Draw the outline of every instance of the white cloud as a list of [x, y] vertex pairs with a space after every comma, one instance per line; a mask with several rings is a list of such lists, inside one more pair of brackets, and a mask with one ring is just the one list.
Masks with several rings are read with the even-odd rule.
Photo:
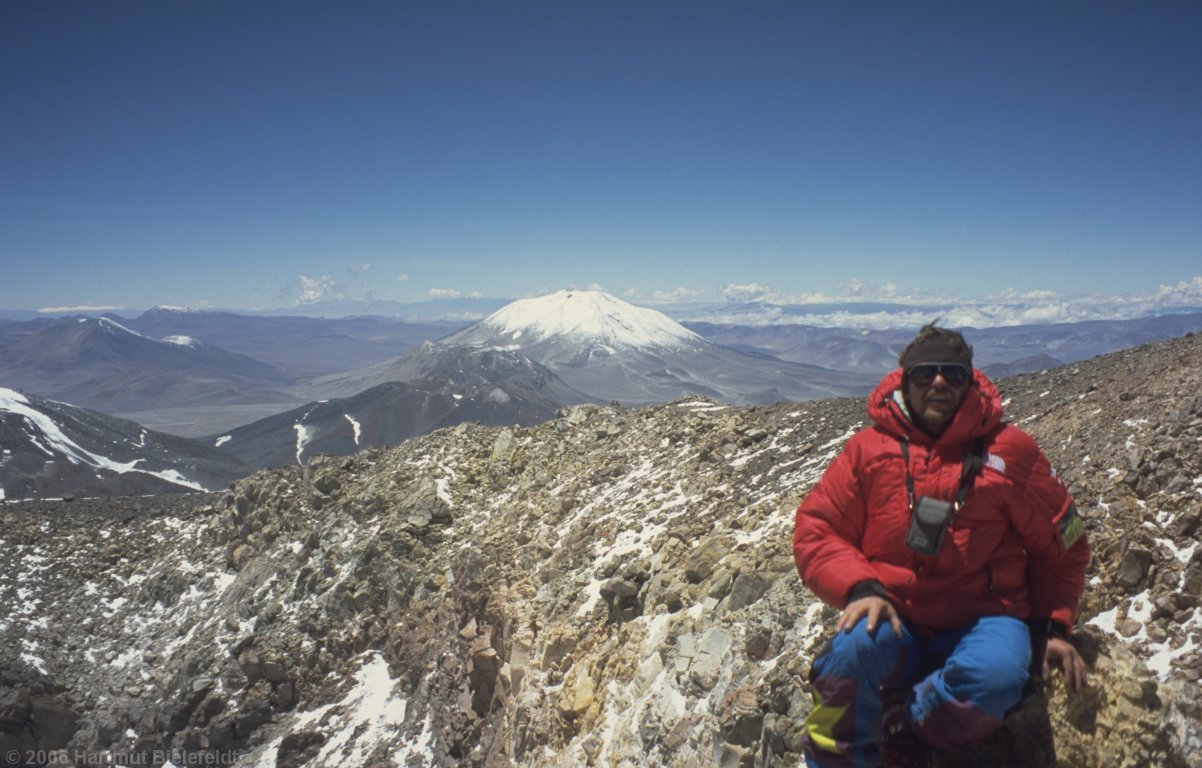
[[899, 296], [897, 286], [891, 282], [878, 287], [869, 287], [856, 278], [840, 286], [839, 292], [831, 294], [821, 292], [787, 295], [781, 293], [769, 286], [754, 282], [743, 284], [727, 284], [719, 287], [719, 294], [729, 302], [754, 302], [782, 305], [879, 301], [906, 303], [913, 302], [907, 297]]
[[411, 277], [405, 273], [401, 273], [396, 276], [396, 281], [403, 282], [408, 281]]
[[623, 292], [623, 296], [634, 301], [645, 301], [658, 304], [669, 304], [695, 300], [699, 299], [703, 296], [702, 292], [684, 287], [678, 287], [671, 290], [656, 289], [648, 294], [636, 288], [630, 288]]
[[1037, 289], [1023, 292], [1017, 291], [1011, 288], [1006, 288], [994, 297], [989, 297], [1009, 302], [1026, 301], [1047, 301], [1055, 298], [1059, 295], [1055, 291]]
[[1161, 285], [1154, 295], [1158, 299], [1167, 303], [1195, 304], [1202, 303], [1202, 276], [1195, 276], [1192, 280], [1179, 282], [1175, 286]]
[[49, 314], [86, 313], [106, 312], [123, 310], [125, 307], [117, 305], [78, 305], [74, 306], [43, 307], [36, 310], [38, 313]]
[[432, 288], [427, 290], [427, 297], [435, 299], [444, 298], [459, 298], [463, 297], [470, 298], [481, 298], [482, 294], [477, 291], [470, 292], [466, 294], [456, 289], [438, 288]]
[[730, 284], [719, 286], [719, 294], [728, 301], [746, 302], [753, 301], [759, 302], [778, 303], [778, 295], [770, 287], [753, 282], [745, 284]]
[[373, 265], [369, 263], [364, 263], [362, 264], [349, 266], [348, 271], [352, 273], [357, 273], [366, 272], [371, 270]]
[[[899, 295], [896, 285], [888, 283], [878, 287], [868, 287], [855, 280], [843, 285], [836, 294], [816, 293], [782, 297], [768, 287], [755, 283], [723, 285], [720, 292], [733, 305], [726, 309], [705, 309], [673, 316], [677, 320], [703, 320], [735, 324], [762, 325], [784, 322], [829, 327], [889, 328], [916, 327], [938, 318], [942, 324], [951, 327], [990, 327], [1052, 323], [1064, 323], [1103, 319], [1133, 319], [1167, 312], [1202, 311], [1202, 275], [1142, 294], [1101, 295], [1095, 294], [1070, 296], [1043, 289], [1026, 290], [1006, 289], [984, 298], [969, 299], [945, 296], [914, 294]], [[760, 301], [759, 307], [738, 306], [752, 301]], [[878, 303], [892, 304], [898, 308], [880, 309]]]
[[299, 305], [310, 304], [326, 300], [340, 300], [344, 298], [343, 292], [330, 275], [324, 274], [317, 277], [312, 277], [302, 274], [297, 277], [300, 284], [300, 294], [295, 301]]
[[652, 300], [659, 303], [674, 303], [698, 299], [702, 295], [700, 291], [695, 290], [684, 287], [678, 287], [669, 291], [661, 290], [656, 290], [652, 292], [651, 297]]
[[795, 305], [845, 303], [861, 303], [880, 302], [905, 305], [927, 306], [949, 302], [947, 297], [927, 296], [900, 293], [897, 285], [890, 281], [877, 286], [869, 286], [856, 278], [842, 285], [836, 293], [815, 292], [782, 296], [773, 294], [773, 303]]
[[1019, 309], [1014, 316], [1018, 324], [1032, 324], [1047, 323], [1068, 322], [1072, 320], [1072, 311], [1070, 307], [1062, 303], [1049, 303]]

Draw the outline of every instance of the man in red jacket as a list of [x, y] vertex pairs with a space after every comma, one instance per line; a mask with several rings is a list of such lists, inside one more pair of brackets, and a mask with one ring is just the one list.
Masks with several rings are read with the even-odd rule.
[[[1030, 435], [1004, 422], [999, 393], [987, 377], [972, 368], [972, 349], [959, 333], [928, 324], [901, 354], [899, 368], [886, 375], [868, 400], [873, 425], [852, 437], [796, 511], [794, 557], [803, 582], [824, 601], [842, 611], [835, 636], [810, 671], [816, 702], [804, 728], [807, 766], [877, 766], [885, 733], [912, 732], [923, 744], [954, 751], [1000, 726], [1006, 712], [1019, 703], [1028, 680], [1033, 647], [1043, 670], [1060, 668], [1071, 692], [1085, 686], [1086, 665], [1068, 638], [1083, 587], [1090, 550], [1071, 497]], [[896, 703], [883, 712], [882, 695]]]

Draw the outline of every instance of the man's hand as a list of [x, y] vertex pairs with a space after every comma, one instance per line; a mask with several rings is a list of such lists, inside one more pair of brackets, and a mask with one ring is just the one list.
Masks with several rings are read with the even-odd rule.
[[1048, 637], [1042, 663], [1042, 672], [1044, 679], [1048, 678], [1052, 666], [1058, 668], [1063, 674], [1067, 690], [1074, 693], [1083, 689], [1087, 681], [1087, 672], [1086, 663], [1074, 646], [1066, 640], [1058, 637]]
[[882, 617], [889, 622], [896, 637], [902, 637], [902, 625], [900, 617], [889, 601], [877, 596], [867, 596], [850, 602], [843, 611], [837, 626], [837, 631], [850, 632], [860, 619], [867, 616], [866, 630], [870, 634], [874, 633]]

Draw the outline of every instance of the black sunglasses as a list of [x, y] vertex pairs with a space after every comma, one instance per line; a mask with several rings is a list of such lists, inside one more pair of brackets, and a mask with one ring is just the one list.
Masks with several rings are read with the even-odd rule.
[[958, 363], [927, 363], [913, 366], [907, 372], [908, 380], [916, 386], [922, 388], [929, 387], [937, 375], [941, 375], [944, 380], [949, 386], [957, 388], [967, 383], [970, 377], [970, 370], [965, 366]]

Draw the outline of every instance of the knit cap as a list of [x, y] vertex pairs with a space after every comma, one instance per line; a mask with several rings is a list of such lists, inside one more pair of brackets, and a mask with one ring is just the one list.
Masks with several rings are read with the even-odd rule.
[[966, 345], [957, 350], [952, 345], [949, 339], [935, 335], [931, 335], [907, 351], [901, 361], [901, 366], [906, 372], [916, 365], [927, 363], [960, 363], [972, 371], [972, 349]]

